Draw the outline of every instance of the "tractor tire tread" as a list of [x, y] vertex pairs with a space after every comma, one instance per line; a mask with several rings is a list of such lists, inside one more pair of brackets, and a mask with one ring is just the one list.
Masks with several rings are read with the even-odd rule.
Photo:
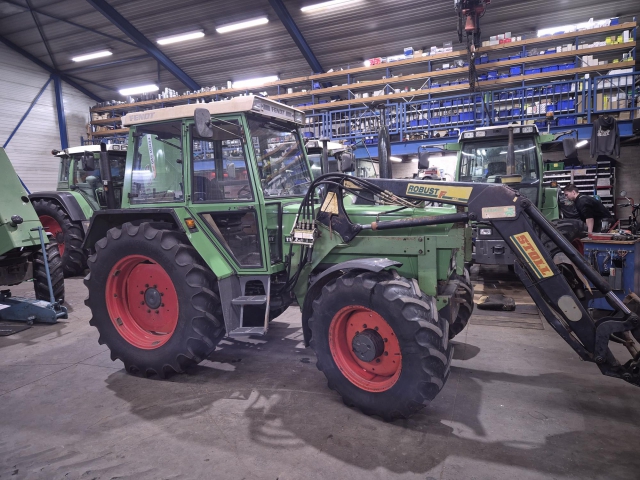
[[[56, 243], [51, 241], [45, 246], [54, 297], [57, 302], [61, 304], [64, 302], [65, 298], [64, 274], [62, 264], [62, 260]], [[50, 301], [50, 295], [43, 255], [40, 248], [34, 253], [33, 262], [33, 279], [35, 295], [38, 300]]]
[[[131, 374], [148, 377], [156, 375], [162, 379], [174, 373], [182, 373], [191, 366], [200, 363], [212, 353], [224, 335], [225, 331], [222, 321], [222, 311], [220, 299], [216, 291], [217, 279], [194, 248], [188, 244], [186, 236], [176, 231], [157, 229], [147, 223], [136, 225], [126, 222], [123, 226], [110, 229], [105, 237], [96, 243], [96, 251], [88, 260], [90, 272], [84, 280], [90, 294], [84, 302], [92, 311], [91, 325], [97, 328], [100, 334], [99, 343], [109, 346], [112, 360], [120, 360], [124, 363], [126, 371]], [[169, 342], [158, 350], [168, 347], [161, 355], [145, 357], [137, 354], [137, 349], [123, 340], [115, 329], [99, 296], [104, 294], [104, 286], [94, 273], [120, 243], [127, 240], [127, 237], [159, 247], [174, 264], [178, 266], [182, 278], [176, 280], [189, 292], [187, 304], [180, 307], [190, 310], [190, 316], [178, 318], [185, 325], [179, 342]]]

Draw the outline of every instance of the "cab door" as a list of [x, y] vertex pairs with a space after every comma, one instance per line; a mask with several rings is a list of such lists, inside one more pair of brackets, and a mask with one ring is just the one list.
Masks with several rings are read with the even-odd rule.
[[248, 148], [245, 139], [243, 119], [239, 116], [212, 117], [213, 138], [200, 138], [191, 122], [187, 122], [185, 126], [189, 157], [188, 208], [194, 218], [226, 259], [239, 270], [260, 273], [269, 272], [270, 259], [267, 253], [260, 193], [256, 191]]

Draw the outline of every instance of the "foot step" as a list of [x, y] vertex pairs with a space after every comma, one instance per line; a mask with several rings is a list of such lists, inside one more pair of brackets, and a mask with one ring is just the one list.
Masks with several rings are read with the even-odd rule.
[[255, 296], [240, 296], [232, 299], [232, 305], [242, 305], [244, 306], [249, 305], [263, 305], [267, 303], [267, 295], [257, 295]]

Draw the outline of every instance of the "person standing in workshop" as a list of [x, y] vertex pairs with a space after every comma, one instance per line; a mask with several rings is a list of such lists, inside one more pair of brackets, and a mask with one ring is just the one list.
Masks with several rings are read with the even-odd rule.
[[591, 196], [582, 194], [574, 184], [570, 184], [564, 188], [564, 193], [567, 198], [573, 202], [578, 212], [581, 219], [586, 223], [589, 236], [590, 234], [609, 230], [611, 215], [609, 211], [598, 199]]

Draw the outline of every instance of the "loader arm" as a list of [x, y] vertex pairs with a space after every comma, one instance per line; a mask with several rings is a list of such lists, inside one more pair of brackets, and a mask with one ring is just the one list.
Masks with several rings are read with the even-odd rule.
[[[583, 360], [596, 363], [603, 374], [623, 379], [640, 387], [640, 355], [637, 350], [640, 339], [640, 319], [611, 290], [608, 283], [596, 272], [530, 201], [506, 185], [451, 182], [433, 182], [410, 180], [377, 179], [359, 180], [354, 184], [353, 177], [332, 174], [319, 177], [316, 182], [328, 184], [328, 196], [333, 192], [338, 200], [338, 213], [332, 208], [325, 208], [324, 201], [315, 219], [340, 235], [348, 243], [362, 230], [380, 230], [452, 223], [465, 223], [478, 220], [491, 223], [517, 256], [516, 272], [534, 301], [549, 323]], [[404, 201], [421, 200], [461, 206], [455, 214], [387, 221], [379, 221], [363, 225], [351, 223], [342, 204], [342, 190], [355, 191], [372, 188], [379, 196]], [[581, 303], [540, 239], [540, 231], [545, 233], [577, 268], [601, 293], [615, 310], [614, 314], [595, 321]], [[609, 346], [612, 333], [618, 343], [623, 343], [633, 357], [624, 364], [617, 360]]]

